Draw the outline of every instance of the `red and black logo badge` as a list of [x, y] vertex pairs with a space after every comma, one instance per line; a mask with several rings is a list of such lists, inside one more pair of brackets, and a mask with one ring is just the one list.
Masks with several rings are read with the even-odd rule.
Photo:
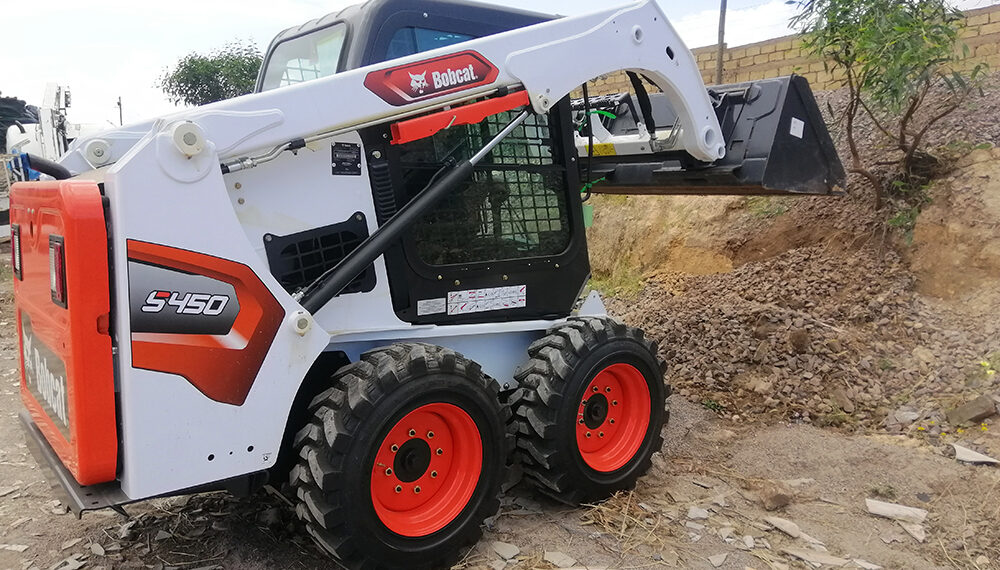
[[471, 88], [490, 84], [495, 81], [500, 71], [479, 53], [471, 50], [450, 55], [369, 73], [364, 83], [367, 88], [391, 105], [400, 106]]

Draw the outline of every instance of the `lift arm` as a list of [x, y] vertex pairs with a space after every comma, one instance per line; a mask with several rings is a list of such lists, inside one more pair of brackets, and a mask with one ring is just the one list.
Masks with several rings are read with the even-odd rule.
[[[380, 123], [390, 122], [524, 86], [535, 112], [545, 112], [574, 89], [597, 76], [625, 69], [645, 75], [665, 93], [685, 126], [673, 150], [683, 151], [699, 162], [711, 163], [725, 156], [723, 133], [695, 60], [654, 0], [644, 1], [587, 15], [563, 18], [267, 92], [245, 96], [173, 114], [153, 122], [135, 125], [78, 141], [61, 162], [75, 174], [121, 161], [140, 138], [161, 133], [175, 141], [174, 157], [161, 156], [161, 166], [177, 181], [197, 179], [221, 163], [233, 165], [233, 170], [254, 166], [300, 144]], [[425, 77], [426, 86], [410, 81], [413, 76]]]

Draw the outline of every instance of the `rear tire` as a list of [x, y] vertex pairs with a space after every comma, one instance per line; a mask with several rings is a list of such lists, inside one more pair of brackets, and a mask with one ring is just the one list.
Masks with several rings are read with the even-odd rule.
[[649, 470], [652, 454], [662, 448], [661, 429], [670, 417], [664, 406], [670, 391], [664, 384], [665, 363], [657, 357], [657, 347], [639, 329], [628, 327], [613, 318], [572, 318], [549, 330], [547, 335], [529, 346], [530, 360], [514, 375], [520, 384], [510, 399], [517, 428], [517, 453], [527, 477], [544, 493], [571, 505], [606, 498], [618, 490], [632, 489], [639, 477]]
[[499, 511], [498, 495], [514, 436], [508, 432], [510, 409], [499, 401], [497, 383], [482, 374], [479, 365], [445, 348], [419, 344], [399, 344], [365, 353], [359, 361], [341, 369], [334, 377], [333, 386], [311, 401], [311, 421], [296, 435], [294, 446], [299, 458], [289, 477], [298, 500], [296, 511], [319, 546], [350, 568], [433, 568], [452, 565], [463, 547], [481, 537], [481, 522]]

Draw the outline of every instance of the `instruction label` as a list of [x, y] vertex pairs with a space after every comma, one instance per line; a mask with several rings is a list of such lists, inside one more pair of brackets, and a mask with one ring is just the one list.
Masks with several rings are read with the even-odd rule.
[[457, 315], [522, 308], [526, 307], [527, 287], [523, 285], [515, 286], [449, 292], [447, 299], [447, 314], [452, 315]]
[[804, 135], [804, 131], [805, 125], [804, 121], [796, 118], [792, 118], [791, 123], [790, 134], [796, 138], [803, 139]]

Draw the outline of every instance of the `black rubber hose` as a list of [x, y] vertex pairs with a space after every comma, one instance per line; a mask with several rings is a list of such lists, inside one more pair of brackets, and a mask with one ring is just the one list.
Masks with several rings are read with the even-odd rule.
[[32, 169], [56, 179], [57, 180], [65, 180], [70, 178], [74, 175], [68, 169], [57, 163], [36, 155], [26, 153], [29, 162], [28, 166]]

